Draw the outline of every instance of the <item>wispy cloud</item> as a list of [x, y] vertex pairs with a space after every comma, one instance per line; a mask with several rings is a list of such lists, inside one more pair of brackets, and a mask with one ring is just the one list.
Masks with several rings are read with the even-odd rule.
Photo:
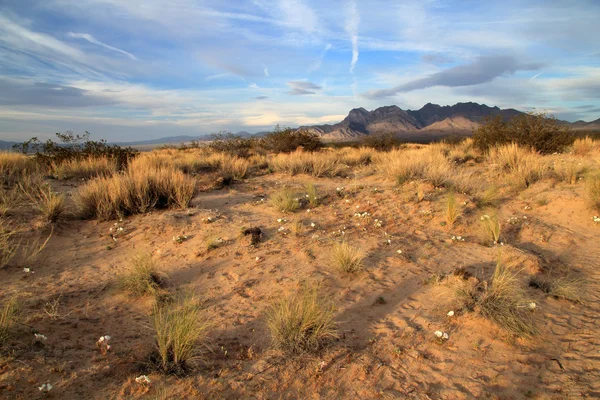
[[93, 44], [100, 46], [109, 50], [117, 52], [127, 56], [128, 57], [133, 60], [137, 60], [137, 58], [132, 54], [128, 52], [118, 48], [111, 46], [100, 41], [95, 38], [91, 35], [86, 33], [77, 33], [69, 32], [68, 35], [70, 37], [79, 39], [83, 39]]
[[321, 90], [322, 87], [311, 82], [307, 81], [290, 81], [286, 83], [291, 89], [287, 94], [296, 95], [301, 95], [316, 94], [315, 90]]
[[486, 56], [481, 57], [469, 64], [453, 67], [420, 79], [416, 79], [388, 89], [374, 90], [366, 93], [366, 97], [373, 99], [383, 98], [393, 96], [399, 93], [428, 88], [435, 86], [456, 87], [476, 85], [491, 81], [494, 79], [507, 74], [513, 74], [517, 71], [522, 70], [538, 70], [543, 65], [539, 63], [524, 63], [517, 61], [513, 56]]
[[232, 74], [228, 73], [220, 73], [222, 74], [218, 74], [210, 75], [204, 78], [205, 81], [213, 81], [215, 80], [228, 78], [232, 76]]
[[540, 72], [531, 77], [528, 81], [530, 82], [534, 80], [539, 77], [539, 76], [543, 74], [543, 72]]
[[309, 68], [309, 72], [313, 72], [318, 70], [322, 67], [322, 63], [327, 53], [332, 47], [333, 46], [329, 43], [328, 43], [321, 52], [320, 54], [315, 61]]
[[353, 73], [359, 56], [358, 41], [358, 26], [360, 21], [360, 17], [358, 12], [354, 1], [350, 1], [347, 6], [346, 14], [347, 14], [346, 18], [345, 29], [347, 33], [350, 37], [352, 48], [352, 57], [350, 67], [350, 73]]

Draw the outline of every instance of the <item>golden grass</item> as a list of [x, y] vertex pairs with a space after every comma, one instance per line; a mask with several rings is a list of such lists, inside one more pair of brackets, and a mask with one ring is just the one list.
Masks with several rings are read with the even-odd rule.
[[100, 177], [88, 182], [77, 191], [74, 199], [84, 217], [95, 217], [106, 220], [118, 217], [122, 215], [144, 213], [154, 208], [174, 207], [184, 209], [188, 206], [196, 191], [196, 181], [179, 170], [166, 167], [154, 168], [132, 163], [124, 173], [114, 175], [110, 177]]
[[0, 183], [0, 217], [2, 217], [10, 214], [13, 210], [17, 208], [19, 204], [20, 196], [19, 191], [17, 185], [9, 189], [5, 189]]
[[126, 271], [119, 277], [118, 282], [120, 287], [125, 290], [136, 296], [155, 295], [166, 278], [166, 275], [158, 269], [151, 255], [145, 254], [141, 254], [132, 258], [129, 262]]
[[[515, 143], [494, 147], [489, 150], [488, 159], [492, 166], [501, 172], [512, 186], [517, 189], [521, 189], [526, 188], [537, 181], [545, 177], [548, 167], [546, 159], [534, 151], [528, 148], [521, 147]], [[503, 174], [508, 172], [508, 177]]]
[[299, 202], [294, 191], [288, 188], [284, 188], [274, 193], [271, 197], [271, 204], [278, 210], [282, 212], [293, 212], [297, 210], [300, 206]]
[[362, 269], [363, 265], [363, 261], [365, 256], [363, 251], [351, 245], [344, 241], [344, 242], [334, 244], [332, 251], [331, 259], [334, 266], [340, 270], [349, 273], [353, 273]]
[[155, 305], [152, 320], [152, 325], [154, 329], [157, 354], [155, 362], [159, 369], [164, 373], [183, 374], [196, 364], [200, 357], [199, 347], [205, 346], [209, 330], [211, 326], [208, 320], [201, 314], [199, 305], [193, 297], [186, 297], [169, 304]]
[[19, 242], [15, 240], [15, 231], [11, 229], [7, 221], [3, 220], [0, 216], [0, 269], [8, 265], [15, 256], [19, 247]]
[[91, 157], [86, 159], [76, 160], [67, 160], [60, 163], [53, 163], [50, 168], [51, 168], [51, 175], [58, 179], [67, 179], [71, 178], [82, 179], [89, 179], [98, 176], [109, 176], [117, 172], [117, 164], [116, 160], [105, 157]]
[[398, 185], [402, 185], [412, 180], [419, 179], [424, 175], [425, 165], [424, 155], [422, 150], [394, 150], [387, 153], [381, 153], [377, 154], [375, 161], [377, 171], [381, 174], [395, 180]]
[[501, 229], [500, 223], [497, 215], [494, 210], [490, 210], [483, 214], [480, 218], [481, 225], [484, 238], [484, 240], [491, 240], [495, 244], [500, 243]]
[[588, 175], [585, 180], [586, 181], [585, 190], [586, 201], [590, 207], [599, 211], [600, 211], [600, 172], [596, 172], [596, 173]]
[[38, 176], [32, 178], [22, 179], [19, 185], [22, 193], [41, 214], [44, 219], [49, 222], [56, 222], [61, 218], [66, 210], [64, 195], [57, 192], [53, 191], [49, 184], [41, 181]]
[[552, 169], [554, 177], [559, 181], [574, 184], [583, 176], [587, 169], [587, 165], [580, 160], [572, 158], [568, 158], [566, 159], [562, 158], [558, 160], [555, 160], [552, 165]]
[[448, 195], [446, 200], [445, 215], [446, 222], [448, 227], [452, 227], [455, 223], [459, 216], [460, 216], [461, 212], [457, 204], [454, 192], [450, 191]]
[[552, 277], [548, 276], [544, 277], [540, 276], [534, 276], [530, 282], [530, 286], [540, 289], [548, 295], [557, 299], [563, 299], [571, 301], [575, 303], [582, 303], [584, 298], [585, 290], [585, 280], [575, 278], [568, 276], [564, 276]]
[[320, 201], [317, 188], [316, 187], [313, 183], [310, 183], [306, 184], [305, 189], [307, 194], [307, 198], [310, 206], [313, 207], [317, 207], [320, 203]]
[[37, 173], [39, 169], [34, 159], [23, 154], [11, 152], [4, 152], [0, 151], [0, 184], [14, 185], [23, 177], [32, 175]]
[[17, 306], [17, 302], [15, 298], [10, 298], [0, 309], [0, 348], [2, 348], [9, 337], [13, 326], [16, 321], [16, 316], [18, 308]]
[[465, 282], [460, 285], [455, 294], [462, 306], [472, 311], [476, 311], [482, 316], [494, 322], [504, 329], [518, 336], [528, 336], [536, 334], [537, 330], [532, 321], [531, 301], [527, 299], [525, 291], [518, 277], [518, 273], [512, 269], [503, 265], [498, 261], [491, 279], [476, 286], [469, 282]]
[[500, 200], [500, 194], [497, 186], [494, 185], [489, 187], [483, 191], [475, 195], [475, 203], [478, 208], [495, 207], [497, 206]]
[[584, 138], [579, 138], [574, 141], [572, 147], [572, 151], [574, 155], [581, 156], [585, 156], [594, 150], [598, 145], [598, 143], [588, 136]]
[[333, 177], [342, 174], [348, 167], [342, 164], [337, 154], [333, 151], [329, 152], [325, 151], [319, 153], [313, 152], [296, 151], [288, 154], [277, 154], [271, 157], [269, 163], [273, 171], [285, 173], [292, 175], [303, 174], [308, 174], [314, 177]]
[[332, 302], [320, 295], [316, 286], [304, 286], [299, 292], [285, 296], [273, 304], [267, 313], [267, 326], [271, 335], [273, 346], [290, 354], [298, 354], [308, 352], [315, 352], [322, 348], [327, 342], [337, 338], [336, 325], [334, 318], [335, 309]]

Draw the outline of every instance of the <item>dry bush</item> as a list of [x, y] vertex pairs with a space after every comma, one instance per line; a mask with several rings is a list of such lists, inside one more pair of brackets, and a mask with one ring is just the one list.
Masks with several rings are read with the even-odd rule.
[[308, 174], [315, 177], [332, 177], [337, 176], [344, 172], [347, 168], [340, 161], [337, 155], [333, 152], [312, 152], [297, 151], [287, 154], [277, 154], [270, 159], [270, 165], [274, 171], [279, 172], [287, 173], [291, 175], [302, 174]]
[[582, 303], [583, 301], [585, 290], [585, 280], [575, 278], [568, 276], [564, 276], [552, 277], [548, 276], [544, 277], [540, 276], [534, 276], [530, 282], [530, 286], [540, 289], [547, 294], [547, 295], [557, 299], [563, 299], [571, 301], [575, 303]]
[[19, 185], [22, 193], [30, 202], [42, 215], [45, 220], [49, 222], [56, 222], [62, 217], [66, 209], [64, 195], [53, 191], [49, 184], [41, 181], [38, 177], [36, 177], [29, 179], [22, 179]]
[[370, 148], [366, 147], [352, 148], [354, 147], [346, 147], [339, 150], [337, 154], [341, 163], [351, 167], [361, 166], [370, 164], [376, 151]]
[[483, 317], [493, 321], [504, 329], [518, 336], [528, 336], [538, 333], [533, 323], [530, 307], [531, 301], [526, 298], [526, 294], [518, 277], [518, 273], [503, 265], [498, 261], [491, 279], [474, 285], [470, 282], [463, 282], [456, 291], [456, 298], [462, 306], [471, 311], [476, 311]]
[[492, 209], [483, 214], [480, 219], [484, 241], [491, 240], [495, 244], [500, 243], [501, 233], [501, 228], [498, 216]]
[[158, 269], [151, 255], [144, 254], [136, 256], [129, 261], [127, 270], [119, 277], [118, 282], [120, 287], [125, 290], [136, 296], [153, 295], [157, 293], [167, 276]]
[[346, 241], [334, 244], [331, 257], [333, 265], [342, 271], [349, 273], [353, 273], [362, 269], [363, 265], [363, 261], [365, 256], [363, 251], [350, 245]]
[[4, 220], [0, 218], [0, 269], [8, 265], [15, 256], [19, 247], [19, 242], [15, 240], [15, 231], [11, 229], [8, 223]]
[[456, 201], [455, 195], [453, 191], [449, 191], [446, 202], [445, 214], [447, 226], [452, 227], [461, 213]]
[[299, 202], [295, 194], [291, 189], [287, 188], [283, 188], [271, 196], [271, 202], [274, 207], [278, 210], [282, 212], [293, 212], [297, 210], [300, 206]]
[[574, 141], [572, 147], [572, 151], [574, 155], [581, 156], [585, 156], [592, 152], [597, 146], [597, 144], [591, 137], [587, 136], [584, 138], [579, 138]]
[[20, 200], [20, 195], [17, 185], [9, 189], [5, 189], [0, 183], [0, 218], [4, 216], [9, 215], [13, 210], [19, 206]]
[[586, 199], [589, 206], [594, 209], [600, 211], [600, 171], [593, 174], [589, 174], [586, 180]]
[[276, 153], [287, 153], [296, 151], [300, 147], [307, 151], [315, 151], [321, 148], [323, 144], [319, 136], [302, 129], [282, 128], [277, 126], [274, 132], [268, 134], [259, 140], [259, 146], [269, 151]]
[[84, 217], [96, 217], [106, 220], [124, 215], [142, 213], [154, 208], [177, 207], [184, 210], [188, 205], [196, 191], [196, 182], [194, 178], [187, 176], [181, 171], [169, 167], [153, 168], [140, 168], [135, 160], [123, 174], [97, 178], [80, 187], [76, 194], [74, 199]]
[[16, 321], [17, 309], [18, 311], [17, 303], [15, 298], [10, 298], [0, 309], [0, 348], [2, 348], [10, 336], [12, 328]]
[[282, 350], [290, 354], [297, 354], [307, 352], [315, 352], [322, 348], [329, 341], [337, 338], [336, 325], [334, 321], [335, 309], [333, 303], [319, 294], [317, 287], [306, 286], [297, 293], [288, 295], [275, 302], [267, 313], [267, 326], [270, 332], [274, 347]]
[[243, 158], [237, 157], [231, 157], [228, 159], [224, 159], [221, 165], [219, 170], [224, 177], [230, 177], [234, 179], [241, 179], [245, 178], [248, 172], [250, 165], [249, 161]]
[[400, 185], [422, 177], [426, 166], [425, 159], [425, 153], [421, 150], [414, 150], [396, 150], [385, 153], [377, 154], [375, 162], [378, 172], [387, 177], [394, 179]]
[[567, 159], [562, 159], [558, 160], [553, 163], [553, 174], [555, 178], [559, 181], [566, 182], [572, 184], [574, 184], [583, 176], [587, 169], [587, 165], [576, 159], [571, 158]]
[[468, 138], [453, 146], [450, 150], [447, 156], [450, 161], [457, 164], [462, 164], [467, 162], [471, 160], [477, 160], [479, 156], [479, 152], [475, 149], [472, 138]]
[[186, 297], [169, 304], [155, 305], [152, 319], [152, 323], [155, 333], [155, 340], [157, 353], [152, 359], [163, 373], [182, 375], [195, 365], [200, 358], [199, 347], [206, 346], [208, 332], [211, 326], [207, 318], [201, 315], [199, 303], [192, 297]]
[[511, 184], [518, 188], [525, 188], [544, 177], [547, 170], [547, 166], [545, 160], [539, 156], [539, 154], [530, 149], [518, 146], [516, 143], [511, 143], [502, 146], [491, 148], [488, 155], [489, 162], [497, 167], [500, 171], [509, 173], [508, 179]]
[[0, 152], [0, 184], [14, 185], [20, 181], [23, 177], [30, 176], [38, 173], [39, 169], [37, 164], [34, 159], [23, 154], [10, 152]]
[[478, 208], [495, 207], [497, 206], [500, 200], [500, 194], [497, 186], [490, 186], [485, 190], [475, 195], [475, 203]]
[[91, 158], [79, 159], [68, 159], [59, 163], [53, 162], [51, 165], [51, 175], [58, 179], [67, 179], [71, 178], [82, 179], [89, 179], [98, 176], [108, 176], [116, 173], [118, 169], [117, 162], [115, 159], [106, 157], [89, 157]]

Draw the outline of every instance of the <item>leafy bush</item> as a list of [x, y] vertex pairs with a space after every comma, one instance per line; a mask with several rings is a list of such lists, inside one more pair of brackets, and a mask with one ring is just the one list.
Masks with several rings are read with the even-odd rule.
[[327, 341], [337, 338], [336, 327], [334, 320], [334, 306], [330, 301], [320, 296], [316, 287], [305, 287], [298, 293], [291, 294], [280, 299], [271, 307], [267, 314], [267, 325], [271, 335], [274, 346], [288, 353], [295, 354], [318, 351]]
[[235, 135], [229, 132], [223, 132], [212, 135], [211, 141], [208, 146], [211, 150], [239, 157], [246, 158], [250, 156], [250, 151], [256, 144], [256, 140]]
[[269, 151], [277, 153], [287, 153], [292, 152], [299, 148], [301, 148], [306, 151], [314, 151], [319, 149], [324, 146], [318, 135], [309, 132], [301, 129], [285, 128], [281, 128], [278, 126], [275, 131], [264, 136], [260, 141], [260, 146]]
[[50, 139], [42, 143], [35, 137], [19, 144], [14, 145], [14, 148], [19, 149], [22, 153], [26, 154], [34, 152], [37, 160], [43, 164], [49, 167], [53, 164], [60, 164], [66, 161], [75, 160], [83, 160], [89, 158], [98, 158], [105, 157], [112, 160], [116, 163], [118, 169], [124, 169], [127, 165], [130, 159], [136, 156], [140, 152], [130, 147], [121, 147], [117, 145], [109, 145], [105, 140], [97, 141], [93, 141], [89, 139], [90, 133], [86, 131], [83, 135], [75, 134], [70, 130], [65, 133], [55, 133], [60, 142], [55, 142]]
[[486, 151], [491, 147], [503, 144], [513, 143], [532, 148], [543, 154], [548, 154], [556, 152], [562, 152], [565, 148], [573, 143], [574, 137], [568, 128], [562, 124], [553, 116], [549, 116], [545, 113], [531, 112], [516, 116], [507, 121], [500, 116], [490, 117], [486, 118], [485, 122], [477, 129], [473, 137], [474, 145], [482, 151]]

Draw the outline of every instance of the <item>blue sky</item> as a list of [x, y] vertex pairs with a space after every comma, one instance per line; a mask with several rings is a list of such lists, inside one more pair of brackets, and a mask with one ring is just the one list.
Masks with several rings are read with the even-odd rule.
[[465, 100], [526, 110], [544, 110], [566, 120], [593, 120], [600, 117], [600, 1], [496, 1], [266, 0], [232, 1], [174, 0], [4, 0], [0, 2], [0, 140], [20, 140], [34, 136], [45, 138], [60, 130], [90, 131], [94, 138], [128, 141], [179, 135], [199, 135], [225, 130], [254, 132], [271, 129], [277, 124], [288, 126], [339, 122], [354, 107], [374, 108], [394, 104], [404, 109], [418, 109], [428, 102], [446, 105]]

